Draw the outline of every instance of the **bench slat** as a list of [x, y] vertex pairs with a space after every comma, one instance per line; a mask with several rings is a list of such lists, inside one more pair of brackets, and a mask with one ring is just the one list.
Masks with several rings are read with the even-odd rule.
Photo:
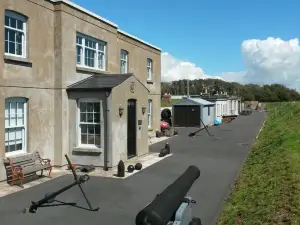
[[35, 153], [31, 153], [29, 154], [23, 155], [11, 157], [9, 157], [10, 161], [15, 164], [24, 162], [25, 161], [36, 161], [36, 155]]
[[49, 167], [49, 165], [34, 165], [36, 166], [26, 167], [23, 169], [23, 173], [25, 173], [25, 174], [39, 171], [43, 169], [45, 169]]

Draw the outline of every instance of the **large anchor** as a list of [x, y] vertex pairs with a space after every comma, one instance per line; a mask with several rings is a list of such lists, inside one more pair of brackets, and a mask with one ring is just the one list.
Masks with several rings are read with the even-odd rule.
[[[77, 203], [67, 203], [59, 201], [55, 199], [58, 195], [77, 185], [78, 185], [89, 207], [88, 211], [98, 211], [100, 207], [94, 208], [92, 207], [90, 202], [87, 197], [81, 185], [82, 184], [89, 180], [89, 175], [87, 174], [78, 177], [67, 154], [65, 156], [74, 177], [74, 182], [71, 184], [55, 192], [51, 193], [47, 193], [44, 198], [36, 202], [32, 201], [32, 203], [28, 211], [28, 208], [23, 211], [25, 212], [29, 211], [30, 213], [34, 213], [36, 212], [38, 208], [42, 207], [61, 206], [65, 205], [74, 206], [80, 208], [85, 209], [85, 208], [77, 206]], [[50, 203], [55, 203], [53, 202], [57, 202], [57, 204], [52, 204]]]

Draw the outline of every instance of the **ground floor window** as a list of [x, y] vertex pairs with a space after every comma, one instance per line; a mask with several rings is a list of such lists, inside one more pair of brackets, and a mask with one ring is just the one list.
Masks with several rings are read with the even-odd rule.
[[93, 147], [101, 147], [101, 133], [102, 115], [101, 111], [102, 107], [102, 103], [103, 102], [98, 99], [80, 99], [78, 103], [79, 117], [79, 145], [87, 145]]
[[152, 128], [152, 100], [148, 100], [148, 128]]
[[22, 153], [26, 152], [26, 139], [27, 123], [26, 119], [27, 103], [26, 105], [27, 99], [25, 98], [6, 98], [5, 103], [5, 151], [6, 155]]

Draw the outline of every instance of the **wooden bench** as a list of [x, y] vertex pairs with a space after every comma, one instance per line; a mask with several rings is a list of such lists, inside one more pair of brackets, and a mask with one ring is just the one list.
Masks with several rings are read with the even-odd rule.
[[16, 156], [8, 157], [4, 160], [7, 165], [6, 169], [7, 171], [8, 179], [9, 177], [8, 173], [9, 174], [10, 172], [11, 181], [10, 185], [12, 186], [14, 185], [16, 180], [20, 179], [20, 186], [23, 187], [23, 184], [25, 175], [34, 174], [38, 171], [41, 171], [41, 176], [43, 175], [43, 171], [45, 170], [49, 170], [49, 172], [48, 177], [51, 178], [51, 175], [52, 167], [50, 163], [52, 161], [49, 159], [43, 159], [38, 152], [34, 152], [34, 153], [25, 154]]

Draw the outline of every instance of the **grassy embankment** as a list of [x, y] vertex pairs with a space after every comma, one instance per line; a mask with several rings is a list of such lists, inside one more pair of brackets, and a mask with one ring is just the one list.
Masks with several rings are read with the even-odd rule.
[[260, 134], [251, 151], [231, 194], [226, 202], [218, 223], [220, 225], [233, 225], [238, 224], [249, 225], [272, 224], [280, 225], [281, 224], [300, 224], [300, 102], [294, 103], [280, 103], [268, 104], [268, 115], [263, 129]]

